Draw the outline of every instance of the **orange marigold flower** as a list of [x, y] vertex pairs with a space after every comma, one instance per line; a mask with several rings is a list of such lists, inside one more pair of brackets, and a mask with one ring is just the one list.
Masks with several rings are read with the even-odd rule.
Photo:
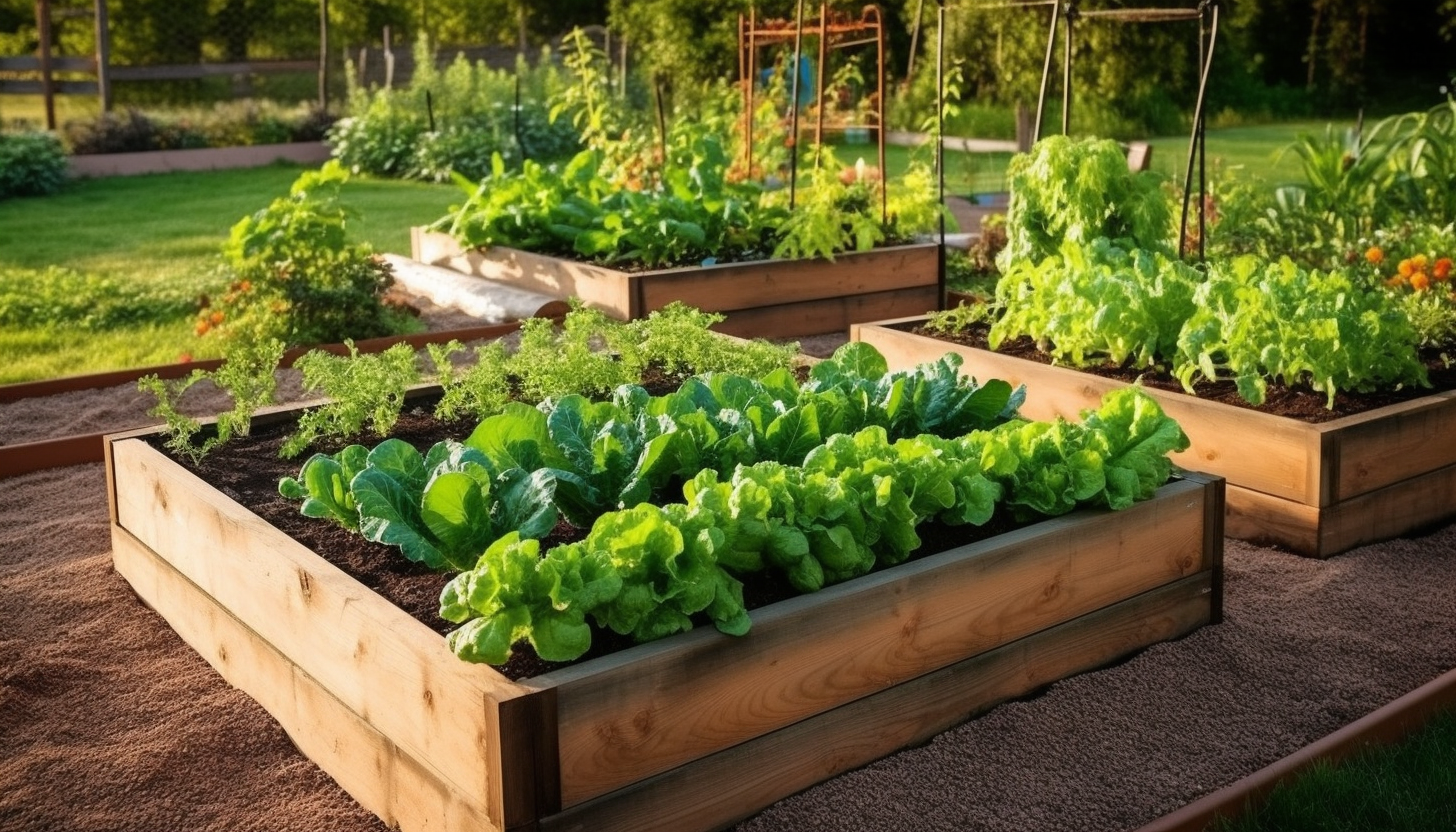
[[1414, 274], [1417, 270], [1411, 259], [1406, 259], [1399, 262], [1397, 269], [1400, 276], [1408, 278]]
[[240, 291], [247, 292], [251, 290], [252, 286], [250, 280], [244, 280], [240, 282]]
[[1405, 285], [1407, 279], [1404, 275], [1397, 274], [1385, 280], [1385, 285], [1392, 287], [1399, 287]]
[[1365, 259], [1370, 263], [1374, 265], [1380, 264], [1384, 259], [1384, 252], [1377, 246], [1372, 246], [1365, 252]]
[[219, 311], [214, 311], [209, 318], [209, 322], [213, 325], [219, 325], [223, 323], [225, 317], [223, 312]]
[[1437, 281], [1446, 281], [1450, 276], [1453, 264], [1451, 258], [1442, 257], [1438, 259], [1435, 263], [1432, 271], [1432, 275]]
[[1417, 272], [1410, 277], [1410, 284], [1413, 289], [1417, 291], [1424, 291], [1428, 289], [1430, 285], [1430, 280], [1425, 272]]
[[211, 326], [207, 320], [202, 320], [197, 322], [195, 329], [195, 334], [200, 337], [206, 335], [210, 329]]

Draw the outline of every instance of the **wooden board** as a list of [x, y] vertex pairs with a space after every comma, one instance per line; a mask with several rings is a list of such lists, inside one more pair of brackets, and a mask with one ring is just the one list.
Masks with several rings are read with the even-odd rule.
[[[1456, 455], [1456, 391], [1449, 391], [1316, 425], [1162, 390], [1147, 389], [1190, 436], [1191, 449], [1173, 458], [1183, 467], [1222, 475], [1229, 480], [1228, 535], [1273, 544], [1310, 556], [1327, 557], [1363, 544], [1411, 532], [1456, 516], [1456, 497], [1447, 485]], [[1079, 410], [1094, 406], [1102, 395], [1127, 383], [919, 336], [905, 330], [924, 318], [904, 318], [851, 327], [851, 338], [876, 345], [895, 367], [909, 366], [953, 351], [964, 358], [964, 372], [979, 378], [996, 377], [1028, 385], [1028, 400], [1022, 412], [1032, 418], [1072, 417]]]
[[[1230, 482], [1282, 498], [1317, 504], [1319, 493], [1320, 436], [1307, 424], [1159, 390], [1148, 389], [1168, 414], [1179, 422], [1192, 442], [1189, 449], [1173, 457], [1181, 467], [1226, 477]], [[1123, 382], [921, 336], [896, 328], [896, 324], [924, 319], [912, 318], [852, 326], [850, 339], [868, 342], [884, 353], [892, 369], [907, 368], [953, 351], [964, 359], [963, 373], [982, 380], [996, 377], [1027, 388], [1027, 401], [1020, 411], [1031, 419], [1077, 419], [1082, 411], [1097, 407], [1105, 393], [1128, 385]], [[1231, 449], [1226, 440], [1231, 437], [1237, 440]]]
[[113, 564], [135, 592], [226, 680], [252, 697], [279, 722], [302, 753], [318, 764], [355, 799], [389, 825], [410, 832], [440, 829], [500, 830], [487, 809], [405, 753], [283, 654], [124, 529], [112, 526]]
[[759, 261], [646, 272], [632, 277], [641, 284], [642, 313], [654, 311], [676, 300], [707, 311], [725, 312], [799, 302], [937, 285], [937, 254], [935, 245], [920, 244], [841, 254], [834, 260]]
[[1101, 667], [1151, 644], [1177, 638], [1209, 622], [1210, 574], [1200, 573], [883, 691], [543, 820], [541, 832], [591, 829], [595, 832], [675, 832], [688, 829], [720, 829], [749, 816], [762, 807], [886, 755], [887, 751], [917, 744], [999, 704], [1076, 673]]
[[1448, 465], [1456, 464], [1456, 391], [1447, 391], [1316, 426], [1321, 435], [1333, 437], [1338, 454], [1331, 478], [1330, 504], [1368, 493]]
[[[1212, 622], [1220, 610], [1223, 481], [1196, 476], [1164, 486], [1154, 499], [1122, 512], [1078, 512], [754, 612], [754, 631], [736, 640], [705, 629], [613, 654], [519, 684], [453, 657], [439, 636], [150, 447], [137, 432], [107, 440], [118, 568], [200, 653], [270, 710], [298, 739], [299, 746], [379, 816], [408, 830], [477, 827], [516, 830], [585, 818], [588, 829], [628, 807], [639, 828], [708, 829], [710, 812], [682, 827], [675, 824], [691, 810], [675, 792], [696, 793], [680, 786], [752, 747], [768, 752], [789, 737], [802, 745], [792, 753], [776, 751], [797, 770], [773, 786], [844, 770], [809, 764], [822, 745], [845, 748], [836, 761], [865, 760], [891, 752], [951, 717], [934, 709], [962, 695], [925, 680], [975, 677], [945, 673], [970, 659], [1020, 642], [1024, 669], [998, 671], [1007, 679], [1042, 678], [1168, 637], [1167, 616], [1150, 607], [1101, 634], [1084, 627], [1064, 658], [1043, 656], [1028, 638], [1163, 588], [1199, 580], [1195, 603], [1177, 615]], [[761, 784], [731, 777], [713, 781], [712, 811], [747, 813], [763, 806]], [[849, 712], [890, 727], [853, 736]], [[281, 408], [259, 419], [285, 418]]]
[[716, 331], [743, 338], [772, 337], [794, 337], [832, 333], [844, 333], [856, 322], [878, 319], [882, 316], [923, 312], [936, 307], [937, 288], [933, 285], [928, 286], [738, 310], [727, 313], [724, 321], [712, 327]]
[[742, 337], [788, 337], [846, 331], [851, 323], [926, 312], [939, 307], [938, 256], [935, 244], [916, 244], [841, 254], [834, 260], [774, 260], [697, 266], [629, 273], [581, 262], [530, 253], [500, 246], [464, 251], [451, 236], [412, 228], [412, 259], [564, 299], [574, 297], [621, 320], [641, 318], [675, 301], [729, 317], [717, 330]]
[[[1059, 518], [776, 604], [753, 615], [753, 630], [743, 639], [724, 639], [707, 630], [611, 657], [537, 680], [558, 688], [562, 801], [568, 806], [835, 707], [1136, 594], [1210, 568], [1205, 559], [1203, 486], [1190, 482], [1171, 483], [1163, 497], [1116, 513], [1085, 513]], [[737, 668], [728, 681], [712, 669]]]
[[439, 636], [230, 499], [196, 480], [191, 474], [137, 438], [112, 443], [117, 522], [244, 623], [303, 672], [318, 681], [358, 715], [418, 759], [438, 761], [440, 777], [489, 807], [491, 817], [503, 825], [505, 792], [492, 756], [519, 753], [519, 749], [506, 749], [495, 703], [530, 694], [532, 689], [512, 684], [488, 667], [463, 663], [454, 657]]

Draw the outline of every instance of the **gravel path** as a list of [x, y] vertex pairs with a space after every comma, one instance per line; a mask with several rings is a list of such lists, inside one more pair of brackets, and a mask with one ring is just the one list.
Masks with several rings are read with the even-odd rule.
[[[1226, 622], [1153, 648], [1115, 667], [1074, 677], [906, 750], [780, 802], [737, 826], [742, 832], [988, 830], [1116, 830], [1133, 828], [1298, 749], [1456, 666], [1456, 525], [1425, 536], [1365, 547], [1325, 562], [1231, 541], [1227, 545]], [[95, 464], [23, 475], [0, 482], [0, 827], [9, 832], [53, 830], [379, 830], [384, 828], [293, 749], [285, 735], [257, 705], [217, 677], [110, 569], [104, 471]], [[68, 432], [129, 427], [121, 388], [69, 395], [61, 406], [0, 409], [0, 443], [44, 433], [64, 417]]]

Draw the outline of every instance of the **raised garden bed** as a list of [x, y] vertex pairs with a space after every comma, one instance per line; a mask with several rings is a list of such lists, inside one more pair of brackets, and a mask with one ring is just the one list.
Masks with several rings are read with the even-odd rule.
[[[1191, 440], [1190, 449], [1172, 457], [1181, 466], [1222, 476], [1228, 480], [1226, 532], [1232, 537], [1277, 545], [1307, 556], [1328, 557], [1363, 544], [1406, 534], [1456, 516], [1456, 444], [1448, 440], [1456, 430], [1456, 390], [1439, 393], [1316, 424], [1148, 387], [1168, 415], [1177, 420]], [[1124, 382], [911, 333], [925, 318], [915, 317], [852, 326], [850, 339], [868, 342], [883, 352], [892, 368], [905, 367], [952, 350], [964, 357], [963, 373], [979, 378], [995, 377], [1026, 386], [1030, 392], [1021, 413], [1032, 419], [1072, 418]]]
[[200, 148], [71, 156], [68, 160], [69, 173], [74, 177], [124, 176], [182, 171], [216, 170], [267, 166], [282, 161], [311, 165], [321, 164], [332, 156], [329, 148], [324, 142], [296, 142], [291, 143], [234, 147]]
[[835, 260], [756, 261], [638, 272], [630, 272], [503, 247], [465, 250], [450, 235], [412, 228], [412, 259], [488, 278], [561, 299], [574, 298], [623, 320], [638, 319], [675, 301], [728, 316], [715, 330], [742, 337], [790, 337], [846, 331], [851, 323], [922, 313], [938, 307], [938, 256], [936, 244], [913, 244], [838, 255]]
[[[1029, 526], [753, 611], [751, 634], [735, 639], [705, 627], [515, 683], [488, 667], [458, 661], [439, 635], [146, 443], [147, 430], [107, 437], [114, 563], [135, 590], [227, 679], [263, 704], [306, 753], [367, 808], [400, 829], [719, 829], [789, 794], [937, 733], [985, 708], [1221, 619], [1223, 481], [1197, 474], [1170, 481], [1151, 499], [1120, 512], [1083, 511]], [[254, 420], [257, 427], [289, 416], [282, 409]]]

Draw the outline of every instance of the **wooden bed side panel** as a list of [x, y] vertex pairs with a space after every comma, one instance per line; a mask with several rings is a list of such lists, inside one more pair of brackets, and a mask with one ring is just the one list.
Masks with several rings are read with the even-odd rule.
[[1174, 482], [1149, 501], [1120, 512], [1081, 512], [997, 537], [994, 542], [936, 555], [756, 612], [752, 633], [730, 640], [711, 632], [691, 632], [668, 648], [649, 644], [593, 664], [591, 671], [545, 678], [558, 688], [563, 806], [570, 806], [746, 740], [1209, 567], [1205, 546], [1205, 484]]

